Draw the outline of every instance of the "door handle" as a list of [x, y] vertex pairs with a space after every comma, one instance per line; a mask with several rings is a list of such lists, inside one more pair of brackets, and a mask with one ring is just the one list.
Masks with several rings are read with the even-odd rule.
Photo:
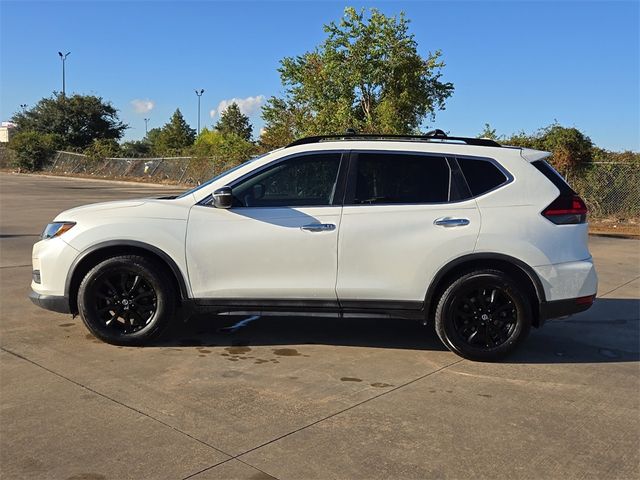
[[441, 226], [449, 228], [449, 227], [453, 227], [464, 226], [469, 225], [470, 219], [464, 218], [442, 217], [434, 220], [434, 225]]
[[314, 232], [331, 231], [335, 230], [336, 226], [335, 224], [308, 224], [310, 225], [305, 225], [299, 228], [304, 231]]

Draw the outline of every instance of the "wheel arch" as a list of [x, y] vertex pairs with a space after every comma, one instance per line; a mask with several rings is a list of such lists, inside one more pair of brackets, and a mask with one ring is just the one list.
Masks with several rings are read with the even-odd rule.
[[477, 253], [463, 256], [451, 261], [440, 269], [429, 286], [425, 298], [425, 311], [426, 317], [430, 322], [433, 318], [438, 298], [454, 278], [470, 271], [485, 268], [500, 270], [510, 275], [518, 284], [522, 286], [530, 300], [534, 317], [532, 324], [536, 327], [540, 327], [540, 305], [546, 301], [545, 292], [540, 279], [530, 266], [518, 259], [507, 255], [495, 253]]
[[164, 251], [152, 245], [143, 242], [131, 240], [114, 240], [96, 244], [83, 251], [74, 261], [69, 269], [65, 283], [65, 295], [69, 300], [70, 309], [73, 314], [78, 314], [77, 301], [78, 289], [82, 280], [88, 271], [103, 260], [115, 256], [137, 254], [154, 260], [166, 268], [179, 294], [178, 300], [182, 301], [189, 298], [187, 283], [177, 263]]

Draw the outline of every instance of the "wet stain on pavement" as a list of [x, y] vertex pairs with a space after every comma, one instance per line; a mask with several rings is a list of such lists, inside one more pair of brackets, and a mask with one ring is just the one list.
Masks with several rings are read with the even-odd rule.
[[246, 346], [233, 346], [229, 347], [224, 348], [229, 354], [234, 355], [242, 355], [251, 351], [253, 350], [250, 347]]
[[340, 380], [346, 382], [362, 382], [362, 379], [357, 378], [353, 377], [341, 377]]
[[208, 354], [208, 353], [212, 353], [212, 351], [208, 349], [200, 348], [197, 350], [201, 353]]
[[393, 387], [394, 385], [386, 383], [380, 382], [374, 382], [376, 383], [372, 383], [369, 385], [373, 387], [382, 388]]
[[64, 327], [68, 327], [75, 326], [75, 323], [62, 323], [64, 324], [60, 324], [57, 326]]
[[66, 480], [106, 480], [107, 477], [104, 475], [96, 473], [79, 473], [66, 478], [68, 479]]
[[493, 398], [493, 396], [488, 394], [476, 394], [479, 396], [487, 398]]
[[301, 356], [301, 354], [295, 349], [287, 348], [283, 348], [281, 349], [274, 349], [273, 352], [275, 355], [282, 356]]

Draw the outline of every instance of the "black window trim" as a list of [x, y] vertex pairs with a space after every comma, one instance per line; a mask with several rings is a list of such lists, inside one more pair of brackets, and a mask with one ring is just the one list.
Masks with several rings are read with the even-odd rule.
[[[303, 205], [281, 206], [253, 206], [249, 207], [241, 206], [234, 206], [229, 210], [244, 209], [281, 209], [304, 208], [326, 208], [339, 206], [343, 205], [346, 183], [347, 171], [349, 164], [349, 151], [344, 149], [324, 149], [322, 150], [313, 150], [302, 152], [293, 153], [289, 155], [281, 157], [273, 161], [259, 167], [237, 178], [226, 185], [224, 185], [232, 188], [260, 174], [266, 170], [275, 167], [280, 164], [287, 161], [305, 156], [323, 154], [340, 154], [340, 159], [336, 182], [336, 186], [331, 205]], [[202, 206], [212, 207], [212, 195], [209, 195], [195, 205]]]
[[[448, 165], [450, 170], [449, 179], [449, 196], [451, 193], [452, 187], [452, 183], [455, 182], [460, 194], [466, 190], [471, 194], [460, 168], [455, 159], [455, 155], [437, 152], [428, 152], [408, 150], [357, 149], [350, 151], [349, 168], [348, 176], [344, 199], [344, 206], [355, 207], [401, 206], [442, 205], [447, 205], [461, 203], [473, 199], [470, 195], [468, 198], [454, 200], [450, 200], [443, 202], [422, 202], [400, 203], [386, 203], [364, 204], [354, 203], [356, 185], [357, 167], [357, 158], [359, 153], [372, 153], [402, 155], [420, 155], [432, 157], [444, 158]], [[466, 156], [457, 156], [461, 158], [466, 158]], [[481, 157], [468, 157], [476, 159]], [[463, 184], [459, 181], [463, 179]], [[453, 174], [457, 171], [458, 175]]]

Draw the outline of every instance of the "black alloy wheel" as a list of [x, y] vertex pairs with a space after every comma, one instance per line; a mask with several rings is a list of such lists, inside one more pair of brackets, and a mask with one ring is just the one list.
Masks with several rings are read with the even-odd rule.
[[461, 340], [474, 347], [485, 348], [492, 348], [497, 347], [507, 342], [515, 330], [517, 322], [517, 310], [512, 297], [508, 290], [497, 284], [489, 287], [469, 288], [458, 293], [451, 304], [451, 314], [455, 331]]
[[148, 325], [157, 311], [157, 298], [155, 290], [143, 276], [127, 268], [123, 267], [111, 271], [98, 278], [91, 292], [96, 306], [97, 312], [105, 326], [117, 331], [121, 334], [128, 334], [136, 332]]
[[85, 324], [92, 334], [108, 343], [123, 345], [141, 345], [160, 335], [174, 316], [176, 299], [176, 292], [169, 272], [162, 266], [144, 257], [136, 255], [127, 255], [109, 258], [101, 262], [88, 272], [81, 283], [78, 293], [78, 310]]
[[467, 273], [451, 282], [440, 297], [435, 313], [435, 325], [437, 334], [448, 348], [462, 357], [474, 360], [487, 361], [499, 360], [514, 350], [527, 336], [531, 328], [532, 316], [530, 301], [521, 286], [504, 272], [486, 269]]

